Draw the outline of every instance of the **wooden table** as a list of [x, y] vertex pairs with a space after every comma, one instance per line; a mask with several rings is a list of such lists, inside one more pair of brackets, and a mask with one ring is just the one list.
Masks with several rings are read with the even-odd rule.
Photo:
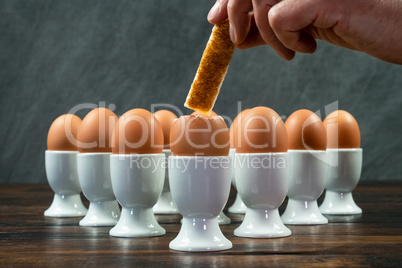
[[[168, 246], [178, 233], [180, 226], [179, 221], [182, 216], [157, 216], [158, 220], [167, 232], [166, 236], [149, 238], [117, 238], [109, 236], [110, 227], [78, 227], [79, 218], [49, 218], [43, 216], [43, 212], [51, 204], [53, 193], [48, 185], [0, 185], [0, 267], [14, 266], [69, 266], [98, 266], [102, 267], [121, 266], [161, 266], [186, 265], [253, 267], [264, 266], [296, 267], [347, 266], [402, 266], [402, 182], [386, 183], [378, 182], [374, 183], [361, 183], [354, 192], [355, 201], [364, 211], [362, 215], [354, 216], [329, 216], [330, 224], [318, 226], [287, 226], [294, 232], [290, 237], [274, 239], [254, 239], [234, 237], [233, 232], [244, 216], [226, 213], [232, 220], [232, 224], [221, 227], [224, 234], [233, 244], [233, 248], [226, 251], [206, 253], [189, 253], [170, 250]], [[228, 205], [233, 202], [234, 192], [233, 190]], [[285, 204], [280, 208], [283, 211]]]

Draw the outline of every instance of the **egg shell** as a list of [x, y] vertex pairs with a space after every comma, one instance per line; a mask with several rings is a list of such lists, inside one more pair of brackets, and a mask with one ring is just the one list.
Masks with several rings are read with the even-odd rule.
[[338, 110], [333, 112], [327, 116], [323, 123], [326, 129], [327, 133], [327, 148], [360, 148], [360, 144], [361, 140], [360, 132], [358, 124], [354, 117], [346, 111], [342, 110]]
[[218, 116], [205, 116], [196, 114], [194, 115], [182, 116], [174, 122], [171, 129], [170, 138], [172, 155], [181, 156], [226, 156], [229, 154], [230, 146], [229, 142], [230, 138], [228, 129], [222, 117]]
[[218, 116], [218, 114], [216, 112], [212, 111], [211, 111], [209, 115], [207, 115], [199, 111], [195, 111], [190, 115], [195, 115], [208, 116], [206, 117], [211, 116]]
[[174, 121], [177, 117], [173, 112], [166, 110], [162, 110], [155, 112], [154, 115], [159, 122], [163, 130], [164, 142], [164, 148], [169, 150], [170, 146], [170, 130], [172, 125]]
[[114, 128], [118, 118], [115, 113], [108, 109], [104, 108], [98, 108], [89, 112], [84, 118], [79, 128], [77, 136], [78, 144], [78, 149], [80, 153], [112, 152], [111, 143], [111, 139]]
[[235, 145], [239, 138], [239, 134], [238, 136], [239, 130], [238, 126], [240, 122], [241, 124], [242, 118], [246, 112], [250, 110], [251, 109], [245, 109], [237, 115], [235, 119], [234, 119], [230, 128], [230, 146], [231, 148], [235, 148], [237, 146]]
[[144, 109], [133, 109], [128, 111], [121, 116], [117, 122], [112, 135], [112, 150], [113, 154], [157, 154], [162, 153], [164, 140], [162, 128], [158, 121], [152, 113]]
[[64, 114], [55, 119], [52, 124], [49, 130], [47, 140], [47, 146], [48, 150], [59, 151], [77, 151], [77, 135], [79, 127], [82, 121], [78, 116], [70, 114]]
[[305, 109], [300, 110], [296, 111], [289, 116], [285, 123], [288, 135], [288, 140], [289, 142], [288, 149], [295, 150], [326, 150], [327, 140], [327, 136], [325, 128], [320, 118], [316, 114], [309, 110]]
[[266, 153], [287, 152], [288, 146], [288, 137], [285, 125], [280, 116], [273, 110], [269, 108], [260, 106], [261, 107], [256, 107], [248, 111], [242, 118], [239, 133], [240, 137], [237, 144], [235, 144], [236, 153]]

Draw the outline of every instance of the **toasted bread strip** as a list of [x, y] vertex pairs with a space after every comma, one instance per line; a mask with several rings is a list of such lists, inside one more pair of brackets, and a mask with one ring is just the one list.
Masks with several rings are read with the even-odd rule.
[[209, 115], [215, 103], [228, 68], [230, 62], [235, 49], [235, 44], [231, 41], [229, 33], [229, 21], [225, 20], [224, 22], [217, 24], [213, 27], [212, 32], [202, 57], [201, 61], [184, 106], [204, 114]]

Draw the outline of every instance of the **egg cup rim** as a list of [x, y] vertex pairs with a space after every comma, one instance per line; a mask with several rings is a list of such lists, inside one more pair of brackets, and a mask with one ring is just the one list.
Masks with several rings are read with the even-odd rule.
[[194, 159], [199, 158], [199, 159], [216, 158], [231, 158], [233, 157], [229, 155], [221, 156], [184, 156], [172, 155], [170, 156], [169, 157], [169, 158], [180, 159]]
[[326, 150], [307, 150], [293, 149], [289, 149], [288, 152], [291, 153], [301, 154], [306, 153], [319, 153], [323, 154], [326, 153]]
[[69, 150], [48, 150], [44, 151], [47, 153], [58, 154], [77, 154], [79, 153], [78, 149], [77, 151]]
[[326, 151], [329, 152], [351, 152], [355, 151], [360, 152], [364, 150], [361, 148], [327, 148]]
[[237, 153], [236, 151], [236, 154], [241, 155], [247, 155], [258, 156], [275, 155], [288, 155], [289, 152], [287, 151], [285, 152], [276, 152], [260, 153]]

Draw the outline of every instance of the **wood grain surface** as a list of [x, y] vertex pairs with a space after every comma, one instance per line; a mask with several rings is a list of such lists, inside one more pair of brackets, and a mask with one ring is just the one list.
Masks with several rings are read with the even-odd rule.
[[[200, 266], [217, 267], [224, 266], [247, 267], [266, 267], [270, 266], [287, 267], [325, 267], [329, 266], [348, 267], [402, 267], [402, 182], [377, 183], [360, 184], [354, 192], [355, 201], [363, 210], [363, 214], [356, 216], [328, 216], [330, 224], [318, 226], [287, 226], [294, 232], [290, 237], [274, 239], [255, 239], [234, 237], [233, 232], [243, 219], [242, 215], [226, 213], [233, 222], [229, 225], [221, 226], [223, 233], [233, 244], [233, 248], [226, 251], [206, 253], [189, 253], [170, 250], [168, 244], [179, 232], [181, 215], [171, 215], [157, 216], [158, 220], [167, 232], [165, 236], [149, 238], [118, 238], [109, 236], [110, 227], [81, 227], [77, 225], [81, 218], [50, 218], [43, 215], [44, 210], [51, 204], [53, 193], [48, 185], [36, 184], [16, 184], [0, 185], [0, 267], [65, 267], [84, 266], [113, 267], [128, 266], [132, 267], [151, 266]], [[233, 202], [235, 193], [232, 188], [228, 206]], [[280, 211], [284, 210], [286, 202], [281, 207]]]

